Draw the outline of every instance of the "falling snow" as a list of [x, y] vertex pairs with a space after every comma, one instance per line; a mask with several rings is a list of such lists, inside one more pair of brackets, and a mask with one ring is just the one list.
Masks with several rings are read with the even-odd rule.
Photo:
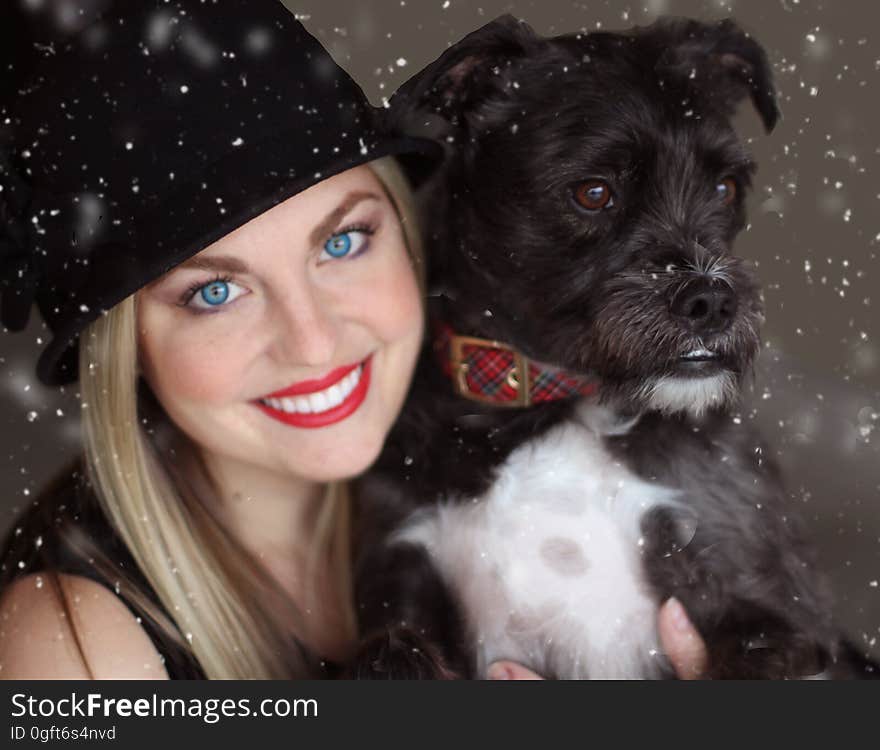
[[[774, 70], [784, 117], [772, 134], [764, 135], [743, 106], [742, 125], [759, 168], [747, 204], [751, 224], [738, 241], [737, 250], [755, 265], [765, 291], [765, 344], [746, 401], [730, 423], [735, 427], [757, 423], [771, 446], [772, 457], [788, 476], [791, 501], [800, 508], [843, 595], [839, 607], [852, 631], [873, 647], [880, 632], [880, 417], [880, 315], [876, 312], [880, 259], [880, 124], [876, 102], [880, 96], [880, 40], [864, 4], [855, 4], [843, 16], [817, 0], [780, 0], [768, 3], [703, 1], [685, 9], [709, 18], [737, 17], [766, 44]], [[341, 57], [376, 104], [387, 104], [395, 88], [452, 43], [501, 12], [509, 12], [550, 33], [648, 24], [661, 12], [680, 13], [684, 6], [670, 0], [647, 0], [643, 4], [521, 1], [476, 4], [442, 0], [394, 3], [393, 13], [362, 11], [353, 3], [302, 2], [297, 16]], [[36, 383], [32, 364], [52, 335], [33, 320], [26, 336], [0, 332], [0, 397], [2, 401], [2, 484], [9, 498], [1, 508], [0, 532], [10, 524], [14, 510], [36, 498], [52, 472], [80, 450], [79, 413], [86, 407], [73, 387], [62, 392]], [[212, 49], [204, 39], [190, 38], [188, 52], [205, 63], [205, 75], [267, 51], [276, 41], [270, 29], [245, 28], [239, 51]], [[108, 138], [107, 147], [121, 160], [133, 160], [149, 149], [148, 131], [135, 129]], [[145, 35], [142, 64], [150, 64], [171, 42], [168, 18], [157, 16]], [[201, 77], [181, 76], [165, 82], [174, 102], [192, 102], [201, 94]], [[231, 68], [227, 84], [243, 95], [258, 97], [258, 86]], [[162, 170], [161, 183], [182, 185], [190, 178], [173, 162]], [[155, 188], [133, 173], [123, 188], [144, 197]], [[245, 128], [222, 136], [233, 148], [244, 148], [251, 132]], [[95, 194], [105, 188], [83, 163], [82, 179]], [[518, 114], [503, 125], [520, 139], [527, 128]], [[64, 213], [60, 208], [33, 219], [35, 232]], [[33, 145], [20, 154], [25, 162], [36, 165], [40, 151]], [[224, 190], [207, 185], [208, 198]], [[73, 304], [83, 315], [91, 314], [88, 306]], [[72, 101], [58, 104], [73, 115]], [[36, 536], [32, 545], [39, 550], [44, 538]], [[222, 199], [216, 198], [217, 213], [224, 211]]]

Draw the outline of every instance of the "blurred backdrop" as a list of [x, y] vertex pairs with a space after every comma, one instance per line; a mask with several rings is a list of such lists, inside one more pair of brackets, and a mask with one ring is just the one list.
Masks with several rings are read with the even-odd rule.
[[[785, 470], [792, 500], [802, 514], [836, 591], [838, 617], [854, 639], [880, 653], [880, 291], [880, 104], [880, 3], [809, 0], [649, 0], [639, 3], [560, 0], [290, 0], [286, 3], [360, 83], [377, 106], [400, 84], [461, 37], [502, 13], [512, 13], [545, 34], [648, 24], [662, 13], [709, 19], [734, 17], [766, 47], [775, 69], [784, 118], [771, 136], [763, 135], [755, 117], [744, 109], [739, 124], [760, 166], [750, 204], [751, 226], [739, 239], [738, 253], [757, 262], [766, 297], [765, 349], [742, 415], [757, 422]], [[0, 335], [0, 531], [14, 522], [15, 514], [38, 494], [43, 484], [79, 449], [77, 388], [45, 390], [34, 377], [34, 362], [46, 335], [38, 320], [25, 333]], [[75, 31], [104, 0], [3, 0], [0, 23], [0, 62], [21, 61], [31, 54], [49, 54], [58, 37]], [[10, 96], [9, 77], [0, 77], [0, 96]]]

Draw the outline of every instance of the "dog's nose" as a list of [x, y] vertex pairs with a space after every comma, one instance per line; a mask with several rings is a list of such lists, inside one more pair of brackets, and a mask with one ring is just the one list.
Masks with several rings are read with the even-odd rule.
[[694, 333], [701, 334], [718, 333], [724, 331], [731, 325], [737, 309], [737, 297], [727, 285], [715, 283], [707, 279], [699, 279], [689, 283], [674, 297], [670, 304], [670, 310], [673, 315], [687, 325]]

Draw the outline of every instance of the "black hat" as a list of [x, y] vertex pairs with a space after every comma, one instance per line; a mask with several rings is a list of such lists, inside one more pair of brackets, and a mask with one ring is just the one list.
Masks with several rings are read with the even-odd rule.
[[46, 48], [33, 74], [11, 102], [0, 103], [0, 123], [12, 136], [0, 150], [0, 269], [3, 325], [15, 331], [24, 327], [34, 300], [54, 337], [39, 359], [37, 374], [45, 384], [58, 385], [77, 380], [77, 337], [84, 327], [130, 294], [264, 211], [329, 176], [388, 154], [398, 157], [415, 184], [440, 160], [440, 148], [430, 141], [403, 136], [388, 129], [383, 110], [371, 107], [360, 88], [278, 0], [121, 0], [75, 37]]

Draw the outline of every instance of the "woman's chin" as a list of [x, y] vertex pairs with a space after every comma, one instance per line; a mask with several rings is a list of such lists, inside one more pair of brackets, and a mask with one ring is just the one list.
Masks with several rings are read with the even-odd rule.
[[360, 475], [370, 468], [380, 455], [382, 443], [377, 440], [372, 442], [359, 445], [356, 450], [348, 451], [340, 449], [334, 457], [322, 457], [305, 466], [300, 461], [296, 466], [288, 465], [288, 470], [293, 474], [321, 483], [343, 481], [352, 479]]

